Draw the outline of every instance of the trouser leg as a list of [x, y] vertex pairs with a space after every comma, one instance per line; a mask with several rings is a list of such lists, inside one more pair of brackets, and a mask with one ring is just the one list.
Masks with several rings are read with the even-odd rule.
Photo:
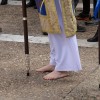
[[48, 34], [48, 36], [50, 44], [50, 65], [54, 65], [55, 66], [56, 65], [55, 58], [55, 49], [53, 43], [52, 38], [50, 34]]
[[6, 5], [8, 1], [9, 0], [2, 0], [1, 3], [1, 5]]
[[85, 14], [89, 14], [90, 12], [90, 0], [83, 0], [83, 13]]
[[50, 38], [51, 36], [51, 40], [50, 42], [52, 41], [54, 48], [55, 53], [54, 53], [53, 57], [56, 65], [55, 68], [56, 71], [76, 71], [81, 70], [81, 66], [80, 61], [78, 49], [77, 45], [76, 36], [70, 37], [71, 38], [66, 38], [65, 34], [49, 34]]

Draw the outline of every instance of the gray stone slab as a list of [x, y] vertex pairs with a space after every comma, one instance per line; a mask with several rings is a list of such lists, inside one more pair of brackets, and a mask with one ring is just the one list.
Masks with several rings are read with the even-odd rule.
[[[1, 31], [0, 37], [0, 41], [6, 41], [19, 42], [24, 42], [24, 35], [17, 35], [9, 34], [5, 34], [2, 32]], [[48, 44], [49, 42], [48, 37], [44, 36], [28, 36], [29, 40], [30, 43], [34, 43], [43, 44]], [[98, 48], [98, 42], [92, 42], [94, 43], [90, 42], [86, 42], [88, 41], [85, 39], [77, 39], [78, 43], [78, 46], [81, 47], [91, 47]], [[42, 34], [42, 33], [41, 32], [41, 34]]]
[[[30, 68], [31, 68], [29, 77], [26, 76], [26, 71], [27, 69], [25, 63], [24, 44], [25, 43], [7, 42], [0, 42], [0, 96], [2, 99], [3, 100], [48, 100], [74, 100], [72, 96], [68, 95], [73, 92], [70, 92], [74, 90], [82, 83], [83, 85], [84, 80], [87, 80], [87, 78], [98, 66], [98, 56], [97, 49], [95, 48], [79, 48], [82, 66], [83, 70], [81, 72], [77, 73], [72, 72], [69, 77], [64, 78], [57, 80], [47, 81], [43, 79], [43, 76], [49, 73], [38, 73], [35, 71], [36, 69], [49, 63], [49, 46], [48, 44], [42, 45], [44, 44], [29, 44], [30, 48]], [[81, 87], [80, 89], [79, 87], [77, 91], [80, 91]], [[88, 87], [89, 85], [86, 84], [84, 85]], [[77, 95], [77, 98], [80, 98], [80, 96]], [[74, 95], [76, 95], [76, 92], [74, 92]]]

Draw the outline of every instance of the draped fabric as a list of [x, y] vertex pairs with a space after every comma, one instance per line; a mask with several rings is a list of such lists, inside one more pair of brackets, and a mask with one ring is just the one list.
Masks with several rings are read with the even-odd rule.
[[[61, 33], [61, 25], [60, 25], [58, 16], [59, 16], [57, 12], [57, 6], [55, 4], [56, 0], [36, 0], [36, 2], [39, 14], [41, 25], [42, 30], [43, 32], [47, 32], [53, 34], [57, 34]], [[61, 8], [60, 8], [62, 13], [60, 14], [62, 14], [63, 28], [65, 33], [67, 37], [73, 36], [76, 32], [76, 21], [72, 8], [72, 1], [70, 0], [60, 0]]]
[[50, 63], [51, 65], [55, 65], [55, 70], [58, 71], [78, 71], [82, 69], [81, 66], [79, 54], [77, 42], [76, 35], [72, 36], [67, 38], [64, 32], [62, 20], [60, 19], [62, 19], [61, 8], [60, 10], [61, 6], [60, 0], [55, 0], [55, 4], [57, 9], [56, 8], [58, 15], [59, 23], [61, 26], [61, 34], [52, 34], [48, 33], [49, 40], [50, 44]]

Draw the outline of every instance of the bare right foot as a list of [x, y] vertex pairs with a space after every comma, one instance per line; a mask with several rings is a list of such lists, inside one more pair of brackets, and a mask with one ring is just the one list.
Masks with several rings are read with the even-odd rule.
[[50, 72], [54, 70], [55, 68], [55, 66], [53, 65], [48, 65], [43, 67], [35, 70], [38, 72]]
[[55, 80], [61, 78], [67, 77], [68, 75], [68, 73], [66, 72], [56, 71], [52, 71], [52, 72], [44, 76], [43, 79], [48, 80]]

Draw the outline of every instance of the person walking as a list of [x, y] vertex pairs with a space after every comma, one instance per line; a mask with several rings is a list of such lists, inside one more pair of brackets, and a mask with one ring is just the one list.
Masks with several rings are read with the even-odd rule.
[[[46, 80], [50, 80], [62, 78], [68, 76], [68, 72], [71, 71], [76, 71], [82, 70], [80, 60], [78, 48], [76, 36], [76, 19], [73, 12], [72, 7], [72, 1], [70, 0], [66, 0], [66, 2], [63, 0], [45, 0], [45, 4], [43, 1], [44, 0], [37, 0], [37, 3], [40, 4], [38, 8], [40, 18], [42, 29], [43, 31], [47, 31], [48, 32], [48, 36], [50, 44], [50, 61], [48, 65], [40, 68], [35, 70], [39, 72], [44, 72], [51, 71], [51, 72], [43, 77]], [[65, 9], [68, 7], [69, 9]], [[52, 8], [51, 6], [52, 4]], [[65, 7], [66, 5], [67, 7]]]

